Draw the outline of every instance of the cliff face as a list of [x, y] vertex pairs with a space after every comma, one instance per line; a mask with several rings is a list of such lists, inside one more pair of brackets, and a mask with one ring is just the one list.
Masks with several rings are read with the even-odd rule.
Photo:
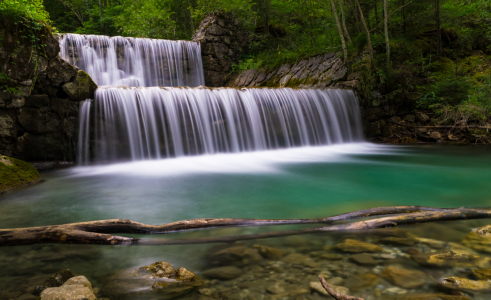
[[78, 110], [78, 102], [87, 98], [93, 98], [93, 93], [97, 87], [86, 73], [78, 70], [58, 56], [60, 50], [58, 42], [46, 28], [38, 44], [42, 46], [35, 47], [28, 41], [20, 38], [23, 28], [6, 20], [0, 20], [0, 35], [3, 39], [0, 46], [0, 154], [29, 161], [64, 160], [74, 160]]
[[247, 34], [241, 31], [237, 22], [231, 13], [216, 12], [205, 17], [201, 22], [199, 27], [193, 37], [192, 40], [201, 44], [202, 59], [206, 86], [211, 87], [224, 87], [229, 80], [229, 75], [231, 71], [233, 62], [237, 61], [244, 48], [246, 47], [248, 40]]

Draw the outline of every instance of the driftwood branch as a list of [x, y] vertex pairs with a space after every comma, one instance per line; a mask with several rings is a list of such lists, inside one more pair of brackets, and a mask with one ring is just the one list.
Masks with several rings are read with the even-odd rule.
[[318, 276], [319, 279], [323, 287], [331, 296], [337, 300], [365, 300], [362, 298], [356, 297], [338, 293], [328, 284], [322, 276]]
[[[50, 243], [79, 244], [124, 245], [171, 245], [209, 243], [232, 242], [240, 240], [247, 240], [313, 233], [353, 231], [376, 229], [427, 222], [487, 218], [491, 218], [491, 210], [483, 209], [468, 209], [464, 208], [448, 209], [414, 206], [397, 206], [395, 207], [384, 207], [362, 210], [325, 218], [313, 219], [282, 219], [278, 220], [260, 219], [198, 219], [181, 221], [162, 225], [149, 225], [128, 220], [117, 219], [67, 224], [15, 229], [0, 229], [0, 246], [11, 246]], [[224, 227], [286, 225], [288, 224], [325, 224], [321, 227], [234, 236], [224, 236], [189, 239], [151, 238], [144, 239], [120, 236], [111, 234], [165, 234], [192, 230]], [[339, 223], [345, 221], [370, 217], [376, 218], [361, 221]]]

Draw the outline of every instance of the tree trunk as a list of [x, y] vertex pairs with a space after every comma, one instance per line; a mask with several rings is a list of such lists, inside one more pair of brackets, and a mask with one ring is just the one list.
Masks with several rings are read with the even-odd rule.
[[372, 44], [371, 42], [370, 31], [365, 21], [362, 9], [360, 5], [359, 0], [355, 0], [355, 2], [358, 8], [361, 21], [366, 33], [367, 37], [367, 45], [370, 57], [371, 62], [371, 66], [374, 67], [374, 57]]
[[388, 21], [389, 17], [388, 12], [388, 0], [383, 0], [384, 10], [384, 30], [385, 34], [386, 50], [386, 66], [388, 70], [390, 67], [390, 45], [389, 40]]
[[436, 17], [437, 35], [437, 57], [440, 57], [441, 43], [441, 33], [440, 14], [440, 0], [436, 0]]
[[342, 20], [342, 24], [345, 36], [351, 45], [352, 41], [350, 37], [349, 33], [346, 26], [345, 15], [344, 9], [343, 5], [342, 0], [339, 0], [340, 9], [341, 13]]
[[330, 0], [331, 2], [332, 10], [333, 12], [340, 37], [342, 45], [343, 52], [344, 58], [344, 62], [346, 65], [348, 58], [348, 56], [347, 49], [344, 37], [343, 32], [342, 26], [339, 20], [337, 12], [336, 7], [334, 0]]
[[[212, 243], [228, 243], [241, 240], [251, 240], [284, 236], [315, 233], [365, 231], [371, 229], [380, 229], [403, 225], [442, 221], [491, 218], [491, 209], [468, 209], [464, 208], [448, 209], [413, 206], [399, 206], [397, 207], [384, 207], [362, 210], [325, 218], [315, 219], [270, 220], [266, 219], [198, 219], [181, 221], [162, 225], [149, 225], [131, 221], [118, 219], [26, 228], [0, 229], [0, 246], [14, 246], [53, 243], [70, 244], [129, 245], [174, 245]], [[272, 225], [302, 224], [325, 224], [321, 227], [292, 230], [241, 235], [182, 239], [158, 238], [146, 239], [113, 235], [110, 233], [141, 234], [165, 234], [192, 230], [223, 227], [263, 226]], [[372, 219], [354, 222], [337, 223], [337, 222], [358, 219], [369, 217], [376, 217]]]

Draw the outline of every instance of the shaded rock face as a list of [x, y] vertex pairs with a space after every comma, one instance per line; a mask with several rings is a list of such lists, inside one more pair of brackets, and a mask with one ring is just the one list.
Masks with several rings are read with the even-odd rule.
[[[273, 87], [314, 88], [337, 87], [337, 84], [342, 85], [348, 74], [348, 70], [336, 53], [327, 53], [304, 59], [293, 65], [289, 64], [283, 64], [280, 68], [260, 71], [255, 69], [243, 71], [237, 75], [234, 80], [229, 82], [229, 87]], [[350, 84], [356, 87], [358, 83], [354, 81]], [[339, 86], [339, 88], [353, 88], [351, 87]]]
[[45, 28], [44, 38], [40, 43], [46, 45], [40, 50], [34, 47], [27, 41], [23, 41], [19, 34], [22, 29], [19, 25], [10, 24], [7, 20], [0, 20], [0, 34], [3, 38], [0, 48], [0, 73], [9, 77], [0, 80], [0, 154], [28, 161], [74, 161], [77, 135], [78, 102], [93, 97], [97, 87], [86, 73], [81, 73], [73, 66], [62, 59], [58, 55], [60, 48], [57, 40]]
[[201, 22], [198, 29], [194, 35], [192, 40], [201, 44], [202, 59], [206, 86], [211, 87], [220, 87], [225, 86], [229, 79], [229, 74], [231, 70], [233, 61], [237, 61], [248, 41], [248, 35], [240, 30], [239, 25], [231, 13], [226, 13], [218, 11], [208, 15]]

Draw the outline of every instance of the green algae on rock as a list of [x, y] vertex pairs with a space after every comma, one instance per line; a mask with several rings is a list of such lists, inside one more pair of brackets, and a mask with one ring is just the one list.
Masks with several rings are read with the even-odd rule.
[[40, 180], [40, 176], [36, 168], [32, 164], [16, 159], [0, 155], [0, 193], [8, 191], [14, 188], [29, 184], [36, 182]]

